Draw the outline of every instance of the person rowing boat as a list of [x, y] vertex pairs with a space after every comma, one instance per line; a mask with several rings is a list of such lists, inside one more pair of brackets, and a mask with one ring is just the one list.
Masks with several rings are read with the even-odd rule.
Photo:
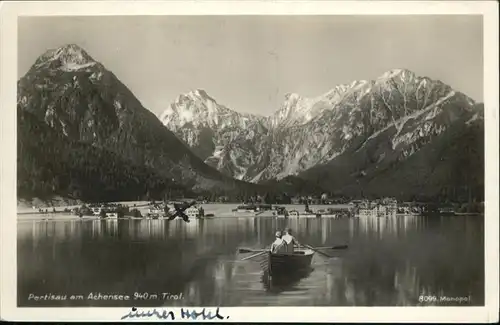
[[293, 255], [295, 246], [299, 247], [301, 245], [300, 244], [295, 238], [292, 234], [292, 230], [289, 228], [285, 228], [284, 233], [283, 237], [282, 235], [282, 240], [285, 242], [286, 246], [286, 252]]
[[277, 231], [275, 234], [276, 239], [275, 240], [271, 245], [270, 251], [274, 254], [279, 254], [286, 253], [287, 249], [286, 245], [283, 239], [282, 240], [282, 235], [281, 231]]

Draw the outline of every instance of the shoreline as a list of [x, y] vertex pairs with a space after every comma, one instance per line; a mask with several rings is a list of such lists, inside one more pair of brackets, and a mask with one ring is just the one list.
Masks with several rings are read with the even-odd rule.
[[[101, 220], [100, 216], [85, 216], [81, 218], [77, 215], [73, 215], [70, 210], [81, 206], [81, 204], [70, 204], [66, 201], [62, 202], [58, 201], [59, 205], [48, 208], [44, 208], [33, 206], [29, 206], [24, 202], [18, 202], [17, 210], [16, 212], [18, 221], [39, 221], [78, 220]], [[251, 218], [258, 217], [284, 219], [284, 216], [275, 216], [265, 211], [256, 213], [240, 212], [231, 211], [242, 203], [204, 203], [199, 205], [201, 205], [207, 214], [214, 214], [214, 217], [206, 219], [231, 218]], [[118, 202], [108, 202], [112, 204], [119, 204], [127, 206], [131, 209], [137, 209], [145, 216], [150, 205], [148, 201], [122, 201]], [[304, 206], [300, 204], [280, 204], [274, 206], [279, 206], [288, 207], [301, 213], [298, 217], [294, 216], [288, 216], [292, 219], [301, 218], [315, 218], [315, 215], [304, 215], [303, 208]], [[464, 216], [469, 217], [477, 217], [484, 216], [484, 213], [458, 213], [450, 215], [443, 214], [430, 217], [460, 217]], [[310, 205], [311, 208], [324, 209], [335, 207], [349, 207], [349, 204], [331, 204], [329, 205]], [[128, 216], [119, 220], [167, 220], [163, 218], [154, 219], [146, 217], [138, 218]], [[397, 213], [394, 217], [398, 218], [405, 217], [416, 217], [425, 215], [413, 214], [403, 214]], [[329, 219], [334, 217], [324, 214], [321, 218]], [[114, 218], [107, 218], [103, 220], [118, 220]], [[37, 209], [47, 210], [47, 212], [41, 212]], [[367, 217], [358, 217], [353, 217], [364, 219]]]
[[[49, 213], [45, 214], [33, 213], [27, 213], [21, 214], [17, 213], [17, 222], [33, 222], [42, 221], [46, 222], [53, 221], [116, 221], [143, 220], [152, 220], [160, 222], [166, 222], [182, 220], [178, 218], [169, 221], [168, 218], [155, 218], [147, 217], [139, 218], [135, 217], [115, 218], [105, 218], [103, 219], [98, 216], [87, 216], [81, 217], [65, 213]], [[364, 217], [338, 218], [331, 216], [323, 216], [319, 218], [312, 216], [289, 216], [288, 220], [301, 219], [360, 219], [364, 220], [371, 219], [393, 219], [411, 217], [444, 217], [448, 218], [459, 217], [480, 217], [485, 215], [483, 214], [465, 214], [461, 213], [456, 215], [438, 215], [434, 216], [414, 215], [398, 215], [387, 217], [368, 216]], [[284, 216], [275, 216], [267, 214], [262, 215], [240, 214], [242, 215], [232, 214], [223, 214], [208, 218], [191, 218], [191, 222], [198, 221], [219, 219], [258, 218], [264, 218], [285, 219]]]

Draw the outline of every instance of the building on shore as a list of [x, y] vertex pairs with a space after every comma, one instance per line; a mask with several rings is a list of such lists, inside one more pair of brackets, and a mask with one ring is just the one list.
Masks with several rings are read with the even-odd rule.
[[391, 217], [396, 215], [398, 210], [398, 205], [396, 200], [392, 198], [384, 198], [376, 200], [372, 201], [364, 200], [351, 201], [350, 205], [354, 206], [356, 216], [361, 217]]

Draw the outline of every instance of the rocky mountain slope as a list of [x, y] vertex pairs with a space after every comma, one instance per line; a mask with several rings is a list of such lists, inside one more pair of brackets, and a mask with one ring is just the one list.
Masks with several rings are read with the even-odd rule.
[[[253, 140], [267, 134], [266, 118], [254, 115], [239, 113], [230, 109], [223, 105], [218, 103], [203, 90], [198, 89], [180, 96], [159, 116], [160, 120], [192, 149], [194, 153], [208, 164], [230, 176], [241, 180], [246, 170], [239, 165], [253, 165], [253, 160], [246, 161], [245, 159], [257, 156], [257, 152], [242, 153], [238, 154], [240, 147], [244, 150], [248, 149], [244, 142]], [[237, 162], [242, 158], [244, 162]]]
[[[193, 190], [225, 189], [229, 190], [244, 184], [224, 175], [206, 164], [192, 152], [148, 110], [144, 107], [125, 85], [120, 82], [116, 76], [79, 47], [75, 45], [67, 45], [60, 48], [50, 50], [38, 58], [33, 66], [18, 82], [18, 110], [31, 114], [37, 121], [46, 125], [72, 143], [82, 143], [113, 154], [109, 159], [118, 158], [131, 164], [153, 170], [155, 174], [164, 179], [174, 180]], [[35, 137], [25, 141], [38, 141]]]
[[17, 117], [17, 148], [18, 197], [28, 199], [36, 198], [43, 199], [50, 199], [54, 196], [77, 199], [89, 202], [115, 201], [126, 200], [139, 200], [152, 198], [161, 199], [165, 193], [169, 193], [172, 197], [192, 194], [189, 190], [167, 178], [162, 177], [152, 169], [142, 166], [138, 166], [110, 151], [68, 138], [41, 121], [33, 114], [24, 110], [17, 110]]
[[[464, 201], [473, 199], [484, 200], [484, 113], [482, 105], [477, 105], [474, 110], [460, 115], [451, 110], [442, 112], [437, 116], [430, 118], [432, 112], [416, 116], [410, 120], [399, 130], [396, 125], [387, 127], [357, 147], [350, 149], [329, 162], [314, 167], [300, 174], [299, 176], [319, 186], [344, 195], [359, 197], [378, 197], [383, 195], [392, 196], [408, 200], [425, 200], [431, 198], [439, 198], [443, 201], [450, 199]], [[423, 132], [433, 127], [433, 132]]]
[[[477, 112], [476, 102], [439, 81], [419, 76], [409, 70], [395, 69], [385, 73], [375, 80], [354, 82], [337, 86], [330, 91], [315, 98], [304, 98], [296, 94], [288, 94], [280, 109], [267, 118], [253, 117], [250, 125], [244, 123], [247, 115], [239, 114], [224, 107], [224, 114], [231, 115], [232, 127], [229, 136], [213, 136], [213, 134], [226, 134], [225, 128], [210, 122], [204, 114], [191, 114], [189, 134], [198, 134], [198, 138], [178, 131], [175, 133], [192, 147], [202, 146], [200, 142], [207, 141], [212, 146], [205, 146], [203, 158], [225, 174], [236, 178], [254, 182], [283, 178], [289, 175], [295, 175], [319, 165], [323, 165], [347, 153], [360, 150], [369, 143], [384, 135], [387, 145], [379, 158], [397, 155], [402, 159], [408, 158], [456, 123], [462, 123]], [[207, 107], [218, 107], [214, 100], [209, 106], [203, 98], [192, 96], [187, 105], [181, 106], [175, 103], [161, 115], [162, 123], [174, 130], [182, 129], [185, 124], [181, 119], [170, 118], [173, 111], [182, 116], [186, 110], [192, 112], [192, 106], [202, 111]], [[217, 110], [211, 110], [210, 120], [222, 119]], [[205, 137], [199, 137], [202, 131]]]

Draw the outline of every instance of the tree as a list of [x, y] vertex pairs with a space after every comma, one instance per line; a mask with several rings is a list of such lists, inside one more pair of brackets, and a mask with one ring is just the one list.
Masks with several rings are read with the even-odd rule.
[[283, 193], [282, 198], [282, 199], [281, 203], [284, 204], [291, 204], [292, 202], [291, 203], [291, 198], [287, 193]]
[[269, 192], [267, 192], [264, 197], [264, 203], [269, 204], [270, 204], [274, 203]]

